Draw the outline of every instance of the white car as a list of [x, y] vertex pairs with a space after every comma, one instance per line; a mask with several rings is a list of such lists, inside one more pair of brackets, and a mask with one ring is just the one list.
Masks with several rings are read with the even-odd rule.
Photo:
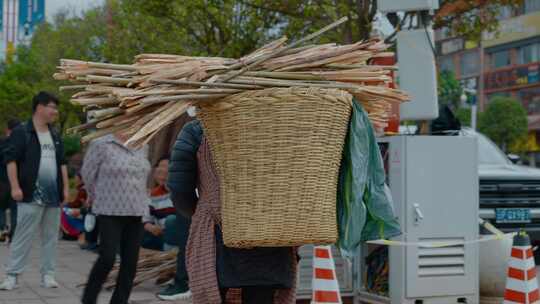
[[484, 135], [469, 128], [462, 128], [458, 136], [465, 136], [476, 137], [478, 141], [478, 154], [480, 186], [480, 217], [490, 222], [504, 232], [516, 231], [523, 229], [528, 232], [533, 243], [540, 244], [540, 169], [518, 165], [514, 164], [493, 142]]

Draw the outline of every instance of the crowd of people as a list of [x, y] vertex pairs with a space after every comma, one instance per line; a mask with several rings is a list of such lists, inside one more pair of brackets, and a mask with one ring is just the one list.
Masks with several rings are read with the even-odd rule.
[[[163, 300], [175, 300], [191, 298], [194, 304], [218, 304], [239, 301], [245, 304], [294, 303], [297, 259], [296, 249], [287, 247], [240, 249], [230, 248], [224, 245], [221, 229], [219, 182], [202, 126], [196, 119], [186, 124], [180, 133], [170, 155], [164, 156], [152, 166], [149, 161], [148, 146], [134, 148], [126, 145], [127, 135], [121, 131], [94, 140], [87, 148], [80, 173], [74, 176], [76, 189], [71, 196], [67, 164], [61, 135], [53, 126], [59, 115], [59, 100], [52, 94], [40, 92], [32, 100], [32, 118], [23, 123], [13, 120], [8, 123], [6, 138], [0, 142], [1, 158], [0, 183], [1, 187], [0, 224], [3, 240], [10, 242], [4, 281], [0, 283], [0, 290], [9, 291], [18, 287], [19, 277], [26, 267], [34, 236], [39, 233], [41, 237], [41, 285], [45, 288], [59, 288], [55, 278], [58, 237], [81, 241], [81, 248], [96, 251], [98, 256], [90, 271], [81, 300], [83, 304], [95, 304], [102, 288], [118, 257], [121, 264], [110, 304], [124, 304], [128, 302], [136, 273], [140, 247], [162, 251], [177, 250], [177, 267], [174, 279], [157, 296]], [[10, 225], [7, 229], [6, 210], [10, 210]]]

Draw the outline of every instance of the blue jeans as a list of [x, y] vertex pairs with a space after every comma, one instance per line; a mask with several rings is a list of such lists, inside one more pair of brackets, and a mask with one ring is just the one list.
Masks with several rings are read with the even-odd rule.
[[189, 235], [190, 220], [178, 214], [174, 219], [167, 219], [166, 224], [166, 228], [168, 224], [173, 228], [174, 234], [169, 235], [165, 234], [164, 239], [165, 243], [173, 245], [178, 247], [177, 262], [177, 266], [175, 278], [175, 285], [181, 288], [186, 291], [189, 290], [188, 281], [188, 276], [186, 266], [186, 247]]
[[[162, 250], [163, 248], [163, 244], [167, 244], [173, 246], [178, 247], [177, 262], [177, 266], [175, 278], [175, 285], [187, 291], [189, 289], [188, 284], [188, 278], [185, 259], [186, 259], [186, 253], [185, 249], [189, 234], [190, 220], [180, 215], [170, 215], [166, 218], [164, 232], [161, 237], [157, 237], [146, 231], [144, 236], [142, 245], [144, 248]], [[155, 248], [151, 248], [152, 245]]]

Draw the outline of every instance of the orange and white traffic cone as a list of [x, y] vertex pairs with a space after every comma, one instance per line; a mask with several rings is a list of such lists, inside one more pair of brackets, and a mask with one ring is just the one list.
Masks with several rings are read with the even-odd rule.
[[313, 287], [312, 304], [333, 303], [341, 304], [342, 303], [339, 286], [337, 279], [334, 262], [330, 246], [315, 246], [314, 249], [313, 272], [312, 289]]
[[509, 260], [508, 273], [504, 300], [503, 304], [514, 304], [521, 303], [525, 304], [534, 303], [540, 304], [540, 295], [536, 273], [534, 258], [529, 237], [525, 232], [520, 232], [513, 238], [513, 246], [511, 252], [511, 256]]

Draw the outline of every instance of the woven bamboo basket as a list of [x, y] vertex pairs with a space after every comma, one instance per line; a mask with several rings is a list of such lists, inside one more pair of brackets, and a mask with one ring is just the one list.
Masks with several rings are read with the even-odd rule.
[[290, 88], [285, 89], [273, 88], [264, 90], [250, 91], [228, 97], [217, 102], [200, 104], [199, 117], [203, 125], [205, 135], [208, 139], [220, 180], [222, 207], [222, 228], [225, 246], [239, 248], [297, 246], [307, 244], [331, 244], [337, 241], [336, 192], [339, 169], [351, 111], [352, 97], [349, 93], [336, 89]]

